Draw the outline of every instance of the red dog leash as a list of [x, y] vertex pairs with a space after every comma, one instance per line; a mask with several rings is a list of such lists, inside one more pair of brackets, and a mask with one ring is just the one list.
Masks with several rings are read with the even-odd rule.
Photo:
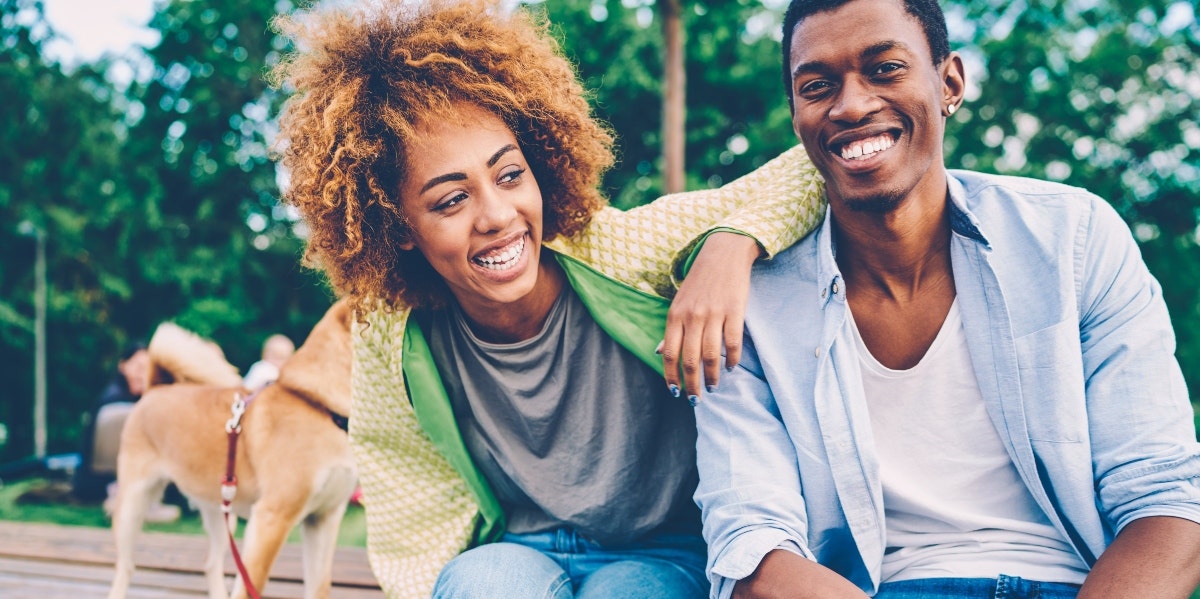
[[228, 439], [228, 450], [225, 477], [221, 484], [222, 510], [225, 517], [226, 526], [233, 558], [248, 595], [252, 599], [260, 599], [260, 596], [250, 579], [239, 552], [234, 538], [233, 531], [236, 521], [236, 516], [232, 511], [232, 501], [236, 497], [237, 481], [235, 474], [236, 452], [238, 437], [241, 432], [241, 420], [250, 402], [256, 397], [257, 392], [244, 400], [240, 392], [235, 392], [234, 401], [231, 406], [232, 417], [226, 422], [225, 429]]

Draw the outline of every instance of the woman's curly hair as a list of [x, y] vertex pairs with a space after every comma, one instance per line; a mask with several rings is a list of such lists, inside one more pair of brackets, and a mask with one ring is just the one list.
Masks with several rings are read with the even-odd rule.
[[474, 103], [501, 118], [514, 133], [543, 194], [544, 240], [578, 233], [605, 201], [598, 189], [602, 175], [613, 164], [613, 136], [606, 126], [593, 117], [573, 67], [563, 56], [544, 20], [525, 10], [504, 11], [495, 0], [458, 0], [454, 1], [366, 0], [354, 3], [327, 2], [325, 7], [276, 20], [276, 28], [291, 39], [296, 50], [271, 72], [272, 83], [291, 93], [282, 110], [277, 153], [290, 178], [283, 195], [286, 202], [296, 207], [310, 230], [305, 262], [324, 271], [339, 295], [348, 296], [357, 314], [370, 307], [437, 306], [449, 299], [448, 287], [419, 252], [400, 249], [411, 236], [399, 195], [416, 126], [427, 119], [454, 118], [456, 103]]

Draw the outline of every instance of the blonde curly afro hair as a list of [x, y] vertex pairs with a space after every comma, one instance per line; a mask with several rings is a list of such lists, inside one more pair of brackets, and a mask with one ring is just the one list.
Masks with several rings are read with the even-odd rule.
[[347, 296], [357, 314], [374, 307], [385, 309], [442, 305], [449, 297], [447, 286], [418, 251], [400, 249], [411, 235], [398, 193], [406, 175], [407, 153], [419, 124], [427, 119], [454, 118], [456, 103], [471, 102], [498, 116], [513, 131], [543, 194], [544, 240], [576, 234], [605, 202], [598, 188], [603, 174], [613, 164], [613, 138], [607, 126], [594, 118], [573, 67], [563, 56], [544, 19], [526, 10], [505, 11], [495, 0], [361, 0], [357, 2], [336, 2], [275, 21], [276, 29], [291, 39], [296, 50], [271, 72], [272, 83], [291, 94], [282, 110], [277, 154], [290, 177], [283, 199], [298, 209], [310, 231], [305, 262], [324, 271], [339, 295]]

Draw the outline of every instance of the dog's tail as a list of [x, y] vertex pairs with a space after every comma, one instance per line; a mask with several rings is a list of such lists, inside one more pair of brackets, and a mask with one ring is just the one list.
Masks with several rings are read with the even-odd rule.
[[147, 348], [152, 361], [151, 385], [179, 382], [190, 382], [225, 387], [241, 387], [242, 381], [237, 368], [228, 362], [219, 346], [171, 322], [164, 322], [158, 326]]

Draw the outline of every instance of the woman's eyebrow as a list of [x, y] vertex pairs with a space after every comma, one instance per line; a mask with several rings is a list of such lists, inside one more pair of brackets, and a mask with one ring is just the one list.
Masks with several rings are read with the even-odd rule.
[[495, 153], [487, 162], [487, 166], [490, 167], [494, 166], [505, 153], [519, 149], [513, 144], [507, 144]]
[[[459, 172], [454, 172], [441, 175], [432, 178], [427, 183], [423, 185], [419, 193], [423, 193], [429, 189], [439, 184], [450, 181], [457, 181], [466, 180], [466, 174]], [[507, 144], [492, 155], [485, 164], [490, 168], [496, 164], [504, 154], [518, 149], [516, 145], [512, 144]]]

